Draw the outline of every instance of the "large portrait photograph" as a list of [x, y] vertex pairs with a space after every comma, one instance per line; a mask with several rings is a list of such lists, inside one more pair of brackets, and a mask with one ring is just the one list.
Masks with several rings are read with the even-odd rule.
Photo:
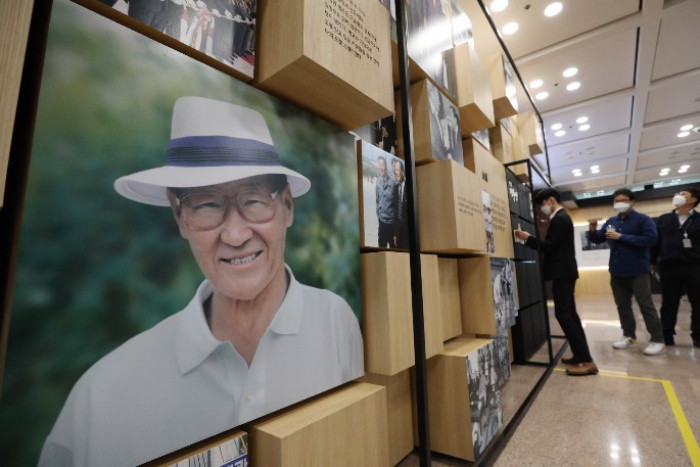
[[364, 374], [361, 317], [358, 184], [355, 138], [330, 124], [69, 1], [53, 1], [31, 156], [15, 277], [0, 412], [0, 449], [3, 465], [80, 466], [136, 466], [356, 379]]
[[460, 126], [459, 110], [446, 96], [439, 91], [437, 87], [428, 82], [428, 100], [430, 116], [430, 128], [432, 152], [433, 156], [439, 160], [453, 159], [459, 163], [464, 165], [464, 160]]

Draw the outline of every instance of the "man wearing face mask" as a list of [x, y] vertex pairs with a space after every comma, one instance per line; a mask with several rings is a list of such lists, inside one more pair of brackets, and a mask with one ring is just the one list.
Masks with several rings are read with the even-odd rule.
[[568, 375], [580, 376], [598, 373], [598, 369], [591, 356], [582, 324], [576, 309], [574, 294], [576, 281], [579, 276], [575, 257], [574, 238], [574, 227], [571, 219], [561, 205], [561, 195], [556, 189], [546, 188], [539, 192], [534, 201], [541, 206], [542, 213], [550, 217], [550, 221], [545, 239], [541, 241], [527, 232], [516, 230], [515, 235], [520, 239], [525, 240], [525, 245], [534, 249], [540, 248], [544, 255], [544, 280], [552, 280], [552, 291], [555, 308], [555, 315], [569, 343], [573, 357], [568, 359], [562, 358], [561, 362], [573, 366], [566, 371]]
[[657, 222], [659, 241], [652, 251], [652, 269], [658, 271], [662, 290], [662, 303], [660, 313], [665, 345], [675, 345], [674, 337], [680, 300], [685, 290], [691, 305], [691, 336], [694, 346], [700, 348], [700, 215], [695, 211], [700, 199], [700, 189], [689, 188], [674, 195], [672, 202], [676, 209], [672, 212], [660, 216]]
[[658, 237], [656, 226], [650, 217], [634, 210], [635, 195], [630, 189], [617, 189], [613, 194], [614, 208], [619, 214], [607, 220], [601, 229], [597, 230], [597, 221], [590, 221], [588, 236], [591, 243], [601, 243], [607, 240], [610, 246], [609, 270], [611, 275], [611, 286], [620, 319], [623, 335], [621, 340], [613, 344], [614, 349], [626, 349], [636, 345], [636, 322], [632, 307], [632, 295], [637, 300], [647, 329], [650, 335], [650, 342], [644, 350], [644, 355], [660, 355], [666, 352], [659, 315], [652, 300], [649, 272], [650, 268], [650, 249], [656, 244]]

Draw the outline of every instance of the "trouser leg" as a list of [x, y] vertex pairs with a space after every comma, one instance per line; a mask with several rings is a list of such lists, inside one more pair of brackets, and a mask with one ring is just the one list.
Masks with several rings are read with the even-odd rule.
[[675, 334], [675, 329], [677, 321], [678, 309], [684, 288], [683, 273], [679, 274], [678, 268], [673, 265], [667, 265], [661, 264], [659, 270], [660, 281], [662, 294], [662, 303], [660, 313], [663, 335], [672, 338]]
[[378, 246], [382, 248], [393, 247], [393, 235], [394, 229], [392, 224], [388, 224], [383, 222], [379, 219], [378, 236], [378, 240], [379, 244]]
[[650, 279], [649, 275], [645, 273], [631, 279], [632, 290], [641, 312], [648, 332], [649, 332], [651, 342], [664, 343], [661, 324], [658, 313], [652, 300]]
[[691, 306], [691, 338], [696, 341], [700, 341], [700, 265], [692, 264], [687, 266], [687, 272], [685, 282], [687, 295]]
[[555, 316], [561, 327], [570, 345], [574, 358], [579, 361], [584, 362], [593, 362], [591, 357], [584, 330], [576, 310], [574, 295], [576, 279], [571, 280], [557, 280], [553, 281], [552, 291], [555, 308]]
[[624, 336], [636, 339], [636, 323], [631, 304], [633, 294], [629, 278], [611, 275], [611, 281], [610, 283], [615, 303], [617, 307], [619, 317]]

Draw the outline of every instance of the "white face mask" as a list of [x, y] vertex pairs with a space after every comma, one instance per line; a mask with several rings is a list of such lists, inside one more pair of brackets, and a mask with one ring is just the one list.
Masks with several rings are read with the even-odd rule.
[[551, 205], [543, 205], [541, 208], [542, 213], [548, 216], [550, 216], [552, 212], [552, 208]]
[[677, 207], [683, 206], [687, 201], [687, 199], [683, 196], [679, 194], [675, 194], [672, 200], [672, 204]]
[[616, 212], [621, 213], [628, 211], [630, 208], [630, 203], [624, 202], [616, 202], [613, 207]]

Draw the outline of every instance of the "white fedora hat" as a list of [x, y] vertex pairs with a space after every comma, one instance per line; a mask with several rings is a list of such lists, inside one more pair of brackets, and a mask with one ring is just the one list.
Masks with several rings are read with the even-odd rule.
[[301, 196], [309, 190], [311, 183], [306, 177], [281, 165], [267, 125], [263, 117], [258, 111], [238, 105], [200, 97], [182, 97], [177, 100], [174, 106], [170, 141], [166, 153], [166, 161], [164, 166], [139, 172], [118, 178], [114, 184], [116, 191], [123, 196], [138, 202], [160, 206], [170, 206], [166, 193], [167, 188], [185, 188], [214, 185], [260, 175], [273, 174], [286, 175], [293, 197]]

